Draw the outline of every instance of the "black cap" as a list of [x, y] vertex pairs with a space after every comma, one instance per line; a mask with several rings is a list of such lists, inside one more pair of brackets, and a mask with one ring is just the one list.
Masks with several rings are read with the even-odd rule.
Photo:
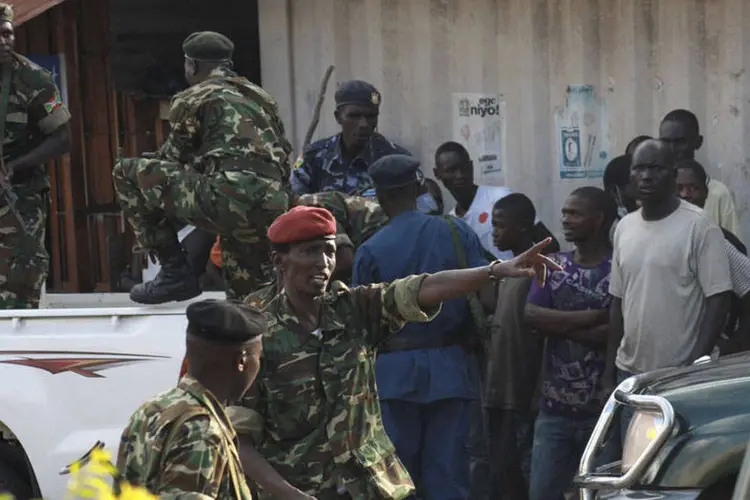
[[382, 157], [373, 163], [368, 169], [368, 173], [377, 188], [386, 189], [402, 187], [414, 183], [421, 182], [423, 178], [421, 171], [419, 169], [421, 163], [412, 156], [397, 154]]
[[231, 60], [235, 47], [233, 42], [223, 34], [208, 31], [194, 33], [188, 36], [183, 43], [183, 51], [186, 56], [197, 61], [212, 62], [219, 62]]
[[342, 83], [335, 92], [335, 102], [337, 108], [349, 104], [361, 104], [379, 107], [381, 100], [381, 95], [373, 85], [364, 81], [358, 80], [353, 80]]
[[267, 331], [267, 323], [263, 312], [256, 307], [234, 301], [221, 301], [213, 299], [190, 303], [186, 310], [186, 314], [189, 324], [190, 333], [209, 342], [232, 344], [242, 344], [252, 341]]

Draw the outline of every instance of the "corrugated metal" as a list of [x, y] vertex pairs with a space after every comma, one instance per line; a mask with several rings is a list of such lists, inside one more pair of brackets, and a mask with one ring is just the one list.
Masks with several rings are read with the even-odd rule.
[[419, 154], [430, 171], [433, 151], [441, 142], [452, 139], [451, 98], [453, 92], [498, 92], [506, 97], [508, 121], [508, 171], [506, 184], [531, 196], [544, 219], [556, 228], [561, 202], [573, 187], [598, 181], [559, 180], [554, 108], [563, 105], [568, 84], [593, 84], [607, 99], [612, 136], [612, 155], [620, 154], [629, 140], [639, 134], [656, 134], [659, 118], [672, 108], [685, 107], [694, 111], [700, 120], [706, 142], [699, 155], [711, 174], [731, 187], [744, 223], [744, 239], [750, 238], [749, 157], [746, 139], [750, 130], [750, 29], [750, 0], [259, 0], [263, 86], [277, 96], [298, 147], [310, 122], [319, 83], [328, 64], [337, 65], [317, 136], [336, 132], [331, 110], [334, 82], [356, 77], [374, 82], [384, 94], [380, 131]]
[[39, 15], [62, 2], [64, 0], [14, 0], [5, 3], [9, 3], [13, 6], [14, 12], [14, 24], [17, 26]]

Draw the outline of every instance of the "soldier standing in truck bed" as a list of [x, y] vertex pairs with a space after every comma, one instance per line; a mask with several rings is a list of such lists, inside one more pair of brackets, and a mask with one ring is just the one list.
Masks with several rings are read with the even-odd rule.
[[8, 180], [19, 201], [10, 206], [4, 196], [0, 202], [0, 309], [19, 309], [38, 308], [42, 286], [49, 271], [49, 256], [45, 247], [45, 236], [49, 205], [50, 184], [44, 165], [69, 151], [71, 142], [69, 127], [70, 115], [49, 72], [14, 51], [15, 39], [12, 7], [0, 2], [0, 67], [2, 71], [2, 86], [7, 89], [0, 98], [0, 136], [2, 140], [2, 155]]
[[134, 286], [130, 293], [131, 300], [139, 303], [152, 304], [191, 299], [202, 292], [177, 238], [176, 229], [187, 224], [220, 236], [223, 252], [223, 271], [230, 298], [240, 298], [260, 287], [263, 282], [270, 279], [269, 248], [265, 234], [270, 222], [288, 209], [290, 194], [288, 187], [290, 145], [286, 139], [276, 102], [267, 92], [230, 70], [234, 45], [226, 36], [213, 32], [191, 34], [184, 42], [186, 80], [193, 86], [172, 98], [170, 114], [171, 131], [167, 141], [154, 158], [131, 158], [120, 160], [113, 171], [114, 182], [123, 211], [134, 229], [140, 245], [158, 256], [162, 267], [154, 280]]

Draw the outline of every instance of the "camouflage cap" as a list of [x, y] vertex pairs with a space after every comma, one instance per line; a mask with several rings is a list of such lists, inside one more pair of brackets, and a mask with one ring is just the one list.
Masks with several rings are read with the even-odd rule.
[[235, 48], [234, 44], [229, 38], [222, 34], [210, 31], [203, 31], [194, 33], [188, 36], [182, 45], [185, 56], [197, 61], [212, 62], [219, 62], [231, 60]]
[[386, 189], [398, 188], [422, 181], [423, 177], [419, 168], [421, 163], [411, 156], [405, 155], [395, 154], [385, 156], [374, 162], [368, 169], [368, 173], [377, 188]]
[[12, 6], [6, 3], [0, 2], [0, 22], [8, 22], [13, 23], [14, 14]]
[[262, 311], [253, 306], [234, 301], [223, 301], [212, 299], [191, 303], [186, 310], [186, 314], [189, 324], [189, 333], [206, 341], [227, 344], [244, 344], [259, 339], [261, 335], [267, 331], [267, 322]]
[[361, 104], [379, 107], [381, 100], [381, 95], [377, 89], [371, 84], [367, 82], [359, 80], [353, 80], [342, 83], [336, 91], [334, 97], [337, 108], [349, 104]]

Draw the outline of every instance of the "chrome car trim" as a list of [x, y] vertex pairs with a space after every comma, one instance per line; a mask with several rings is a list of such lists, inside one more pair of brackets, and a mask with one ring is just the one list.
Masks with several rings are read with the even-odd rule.
[[[642, 478], [658, 452], [670, 436], [675, 426], [675, 414], [672, 405], [663, 397], [651, 395], [640, 395], [632, 394], [638, 386], [645, 382], [645, 378], [638, 376], [624, 380], [610, 396], [602, 412], [583, 453], [579, 468], [579, 473], [576, 479], [576, 485], [580, 487], [580, 500], [594, 500], [594, 490], [622, 489], [629, 488]], [[634, 407], [639, 410], [659, 411], [663, 418], [663, 427], [652, 441], [635, 461], [629, 471], [623, 475], [597, 475], [595, 461], [597, 451], [601, 448], [618, 411], [622, 405]]]

